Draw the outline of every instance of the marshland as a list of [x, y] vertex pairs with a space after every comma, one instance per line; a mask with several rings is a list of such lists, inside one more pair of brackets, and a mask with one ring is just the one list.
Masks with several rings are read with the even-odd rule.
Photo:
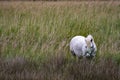
[[[59, 1], [55, 2], [45, 1], [37, 1], [33, 2], [25, 1], [24, 2], [20, 1], [15, 1], [9, 2], [5, 1], [1, 1], [0, 4], [0, 79], [3, 80], [41, 80], [120, 80], [120, 2], [118, 1], [76, 1]], [[97, 48], [96, 56], [92, 60], [82, 59], [78, 60], [71, 55], [69, 48], [69, 43], [72, 37], [79, 35], [87, 36], [89, 34], [93, 35]]]

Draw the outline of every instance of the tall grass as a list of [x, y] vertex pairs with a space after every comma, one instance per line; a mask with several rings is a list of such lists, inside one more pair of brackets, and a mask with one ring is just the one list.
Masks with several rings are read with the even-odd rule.
[[[33, 2], [35, 3], [29, 2], [1, 2], [0, 5], [0, 52], [1, 58], [7, 58], [9, 61], [9, 58], [13, 58], [17, 56], [21, 56], [29, 59], [36, 62], [40, 65], [42, 65], [49, 60], [50, 60], [50, 62], [52, 57], [53, 59], [53, 63], [49, 62], [47, 62], [51, 64], [46, 66], [54, 65], [52, 66], [54, 67], [58, 63], [60, 62], [54, 63], [54, 62], [57, 59], [53, 57], [61, 58], [60, 59], [64, 60], [64, 56], [66, 61], [63, 65], [65, 68], [67, 64], [69, 68], [67, 68], [68, 72], [63, 72], [66, 76], [71, 75], [69, 71], [71, 71], [70, 65], [74, 68], [73, 64], [74, 65], [80, 66], [84, 64], [75, 63], [71, 64], [71, 62], [69, 62], [72, 58], [69, 49], [69, 43], [70, 39], [74, 36], [79, 35], [87, 36], [88, 34], [92, 34], [95, 40], [98, 50], [96, 59], [100, 57], [101, 56], [106, 56], [113, 55], [112, 59], [115, 61], [120, 62], [120, 57], [118, 57], [120, 54], [120, 3], [116, 1], [117, 2]], [[50, 74], [44, 72], [51, 72], [50, 78], [56, 75], [57, 73], [52, 76], [52, 72], [48, 70], [49, 71], [44, 71], [48, 69], [46, 68], [44, 69], [43, 69], [44, 74], [48, 75]], [[73, 68], [72, 72], [75, 74], [71, 79], [78, 79], [73, 77], [77, 75]], [[61, 74], [56, 76], [58, 77], [62, 75]], [[100, 63], [104, 65], [107, 63]], [[63, 64], [59, 64], [58, 66], [62, 65]], [[79, 78], [81, 77], [77, 76], [79, 80]], [[112, 61], [110, 61], [111, 63], [112, 65]], [[92, 64], [88, 65], [91, 66]], [[81, 70], [81, 67], [80, 69], [77, 70]], [[79, 71], [78, 74], [80, 74]], [[22, 75], [24, 74], [23, 72]], [[92, 74], [94, 73], [89, 73]], [[111, 79], [114, 80], [116, 79]]]

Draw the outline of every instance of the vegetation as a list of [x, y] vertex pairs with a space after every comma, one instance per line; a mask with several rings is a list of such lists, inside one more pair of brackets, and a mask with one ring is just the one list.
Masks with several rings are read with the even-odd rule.
[[[28, 79], [57, 80], [80, 80], [78, 79], [87, 80], [118, 80], [120, 77], [120, 69], [119, 65], [120, 61], [120, 2], [116, 1], [117, 2], [33, 2], [1, 2], [0, 5], [0, 62], [0, 79], [5, 80], [12, 79], [10, 80], [17, 79]], [[78, 60], [74, 59], [71, 55], [69, 49], [69, 43], [70, 39], [74, 36], [79, 35], [87, 36], [88, 34], [92, 34], [95, 40], [98, 49], [96, 57], [92, 60], [83, 60], [85, 59]]]
[[0, 0], [1, 1], [119, 1], [117, 0]]

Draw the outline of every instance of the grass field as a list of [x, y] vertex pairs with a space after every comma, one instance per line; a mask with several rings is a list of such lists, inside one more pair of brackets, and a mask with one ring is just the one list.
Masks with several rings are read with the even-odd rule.
[[[64, 2], [0, 2], [0, 58], [0, 77], [2, 80], [15, 79], [22, 80], [20, 79], [47, 80], [89, 80], [119, 80], [120, 76], [120, 69], [119, 65], [120, 61], [120, 2], [118, 1], [112, 2], [114, 1], [104, 2], [84, 2], [86, 1], [80, 2], [69, 2]], [[89, 61], [85, 60], [77, 61], [71, 56], [69, 49], [69, 44], [70, 40], [73, 36], [80, 35], [87, 36], [88, 34], [92, 34], [95, 40], [96, 45], [98, 50], [95, 59]]]

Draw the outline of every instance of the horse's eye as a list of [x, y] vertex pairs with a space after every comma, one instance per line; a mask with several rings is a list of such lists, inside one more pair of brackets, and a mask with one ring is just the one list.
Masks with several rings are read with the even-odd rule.
[[91, 43], [93, 41], [91, 38]]

